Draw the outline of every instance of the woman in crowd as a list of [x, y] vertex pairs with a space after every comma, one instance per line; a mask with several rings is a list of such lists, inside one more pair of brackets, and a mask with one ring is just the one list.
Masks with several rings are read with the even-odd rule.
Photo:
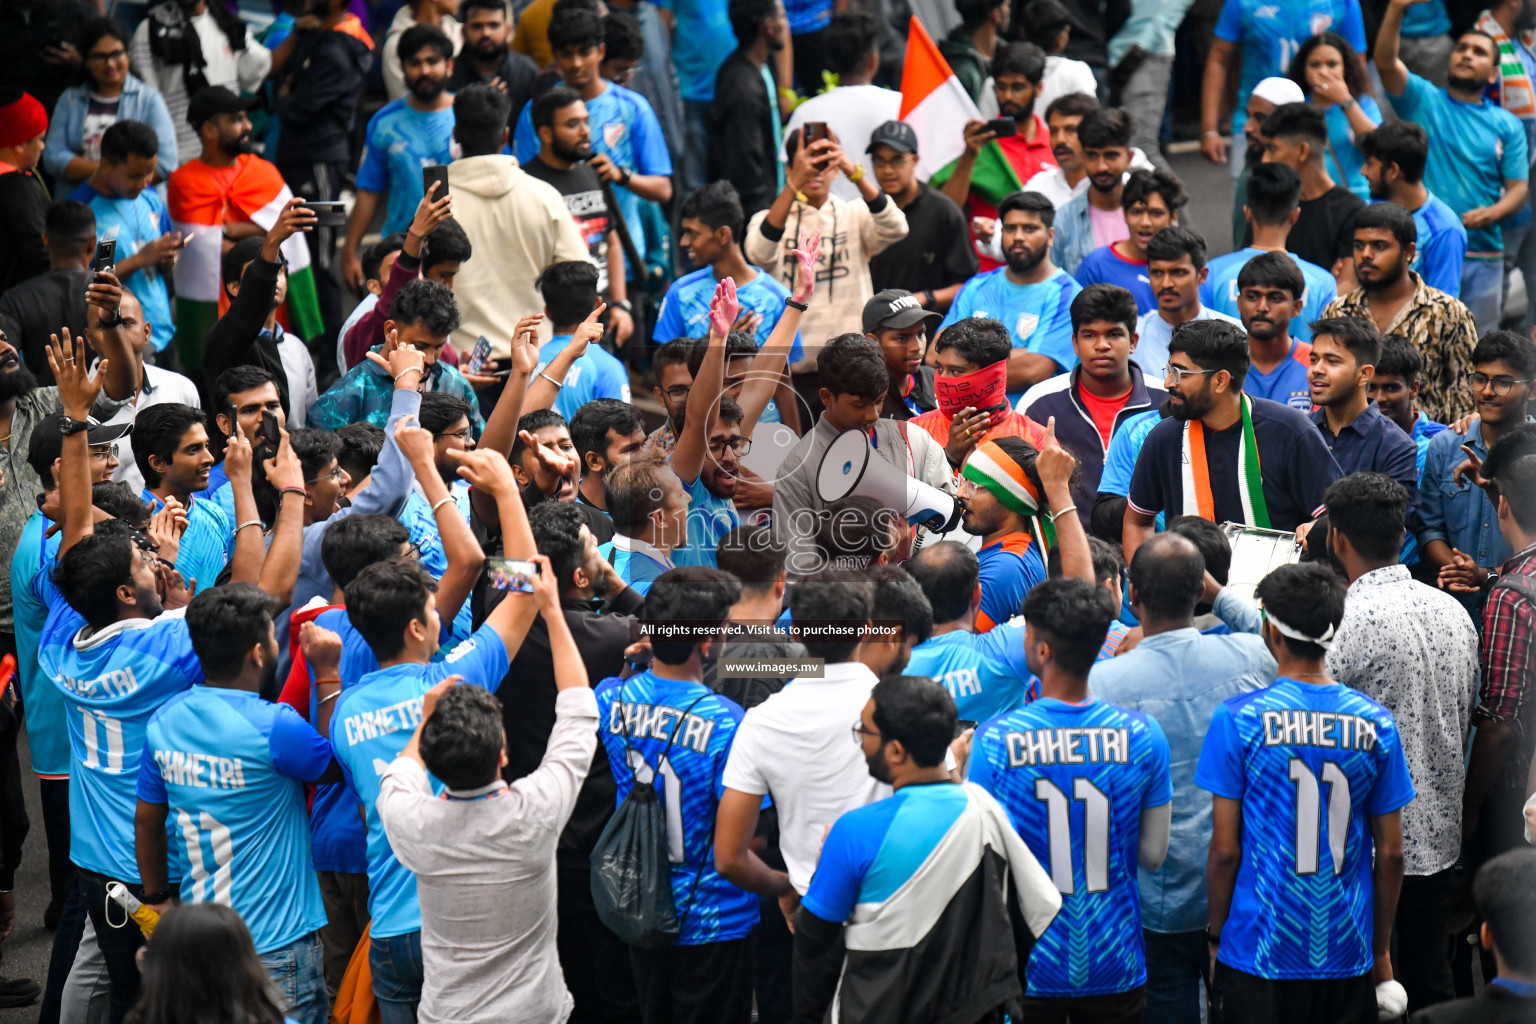
[[285, 1024], [278, 993], [257, 954], [244, 921], [236, 911], [218, 903], [178, 905], [163, 915], [151, 938], [142, 951], [140, 998], [127, 1014], [126, 1024]]
[[56, 197], [63, 198], [96, 170], [102, 134], [119, 119], [146, 122], [159, 138], [157, 177], [163, 181], [178, 165], [177, 134], [165, 101], [160, 92], [131, 73], [128, 49], [131, 36], [117, 20], [99, 17], [87, 23], [78, 42], [85, 70], [82, 83], [63, 91], [50, 121], [42, 163], [54, 180]]
[[1341, 36], [1331, 31], [1313, 36], [1302, 44], [1290, 65], [1288, 76], [1300, 86], [1309, 101], [1324, 109], [1328, 128], [1328, 151], [1325, 156], [1330, 175], [1361, 198], [1370, 201], [1369, 186], [1360, 171], [1365, 158], [1354, 142], [1358, 137], [1376, 128], [1383, 121], [1379, 106], [1370, 93], [1362, 58]]

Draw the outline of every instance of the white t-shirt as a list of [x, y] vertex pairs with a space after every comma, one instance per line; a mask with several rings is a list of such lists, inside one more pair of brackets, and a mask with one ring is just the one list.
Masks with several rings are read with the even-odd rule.
[[[109, 424], [132, 422], [138, 413], [154, 405], [178, 403], [201, 410], [199, 393], [193, 381], [183, 375], [152, 364], [146, 364], [144, 385], [140, 391], [134, 404], [126, 404], [115, 414], [105, 422]], [[114, 480], [127, 483], [137, 495], [143, 488], [144, 481], [136, 463], [133, 447], [133, 434], [119, 440], [119, 465], [112, 476]]]
[[858, 721], [877, 679], [865, 664], [851, 662], [825, 665], [824, 679], [795, 679], [760, 705], [748, 710], [736, 734], [723, 775], [725, 787], [753, 795], [771, 794], [779, 815], [780, 847], [792, 886], [802, 894], [808, 889], [826, 833], [843, 813], [891, 795], [892, 788], [875, 780], [870, 774], [860, 745], [855, 743], [850, 729]]
[[308, 409], [318, 400], [317, 380], [310, 354], [303, 340], [285, 330], [283, 340], [277, 345], [278, 353], [288, 383], [289, 401], [288, 427], [293, 428], [306, 426]]
[[1046, 57], [1046, 66], [1033, 108], [1043, 117], [1050, 103], [1060, 96], [1076, 93], [1083, 93], [1097, 98], [1097, 81], [1090, 66], [1083, 62], [1056, 55]]
[[[839, 87], [806, 101], [796, 108], [784, 130], [786, 139], [807, 122], [825, 122], [836, 137], [844, 151], [854, 163], [863, 163], [867, 174], [871, 172], [867, 151], [873, 131], [885, 122], [900, 119], [901, 93], [871, 85], [855, 85]], [[840, 174], [833, 180], [831, 194], [847, 202], [861, 201], [859, 187]]]

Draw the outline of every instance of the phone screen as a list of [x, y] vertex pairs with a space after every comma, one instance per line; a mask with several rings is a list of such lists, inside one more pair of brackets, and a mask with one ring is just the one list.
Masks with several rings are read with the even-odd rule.
[[488, 585], [497, 590], [520, 593], [534, 593], [534, 580], [542, 574], [537, 562], [496, 557], [488, 557], [485, 562]]
[[490, 358], [492, 350], [491, 342], [484, 335], [480, 335], [477, 339], [476, 343], [464, 366], [465, 371], [472, 374], [478, 374]]
[[999, 137], [1011, 137], [1017, 135], [1018, 130], [1016, 120], [1004, 117], [990, 120], [986, 124], [986, 129]]
[[111, 270], [115, 262], [115, 249], [116, 243], [115, 239], [108, 238], [97, 241], [92, 267], [93, 271], [97, 273]]

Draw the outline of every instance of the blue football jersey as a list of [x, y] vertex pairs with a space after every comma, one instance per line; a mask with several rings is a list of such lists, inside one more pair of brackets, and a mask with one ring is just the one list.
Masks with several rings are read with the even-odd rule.
[[[1070, 305], [1083, 286], [1061, 269], [1037, 284], [1019, 285], [1008, 280], [1006, 266], [977, 275], [965, 283], [936, 331], [935, 336], [957, 320], [969, 317], [997, 319], [1009, 330], [1013, 347], [1049, 357], [1065, 372], [1075, 367], [1078, 361], [1072, 342]], [[1020, 390], [1008, 392], [1009, 405], [1015, 405], [1024, 393]]]
[[1120, 993], [1144, 984], [1146, 977], [1138, 879], [1138, 852], [1141, 810], [1171, 802], [1170, 747], [1159, 724], [1149, 716], [1096, 701], [1075, 705], [1047, 697], [979, 726], [974, 740], [968, 776], [995, 796], [1064, 897], [1061, 912], [1036, 945], [1027, 968], [1028, 994], [1042, 998]]
[[69, 776], [71, 756], [64, 698], [57, 688], [44, 676], [37, 657], [41, 632], [49, 613], [49, 602], [45, 592], [51, 585], [47, 573], [55, 558], [62, 539], [62, 532], [44, 537], [51, 521], [38, 510], [27, 520], [13, 552], [10, 568], [11, 593], [18, 668], [17, 680], [24, 706], [33, 772], [41, 778], [61, 779]]
[[257, 693], [199, 685], [167, 702], [149, 721], [136, 796], [147, 803], [168, 805], [170, 823], [180, 836], [188, 869], [181, 879], [180, 896], [183, 903], [217, 902], [233, 908], [245, 919], [258, 954], [281, 949], [326, 925], [327, 918], [311, 861], [304, 785], [323, 774], [332, 761], [331, 745], [291, 708], [262, 700]]
[[1373, 845], [1368, 818], [1403, 808], [1415, 795], [1393, 718], [1380, 704], [1342, 684], [1309, 685], [1282, 676], [1271, 686], [1227, 700], [1213, 714], [1195, 775], [1196, 785], [1219, 796], [1242, 801], [1243, 849], [1230, 911], [1222, 932], [1218, 960], [1236, 969], [1267, 979], [1351, 979], [1370, 972], [1373, 961]]
[[978, 634], [958, 630], [931, 638], [913, 649], [905, 674], [929, 677], [943, 684], [956, 702], [959, 719], [981, 723], [1026, 704], [1036, 695], [1031, 692], [1033, 677], [1025, 662], [1023, 622], [998, 625], [987, 633]]
[[684, 485], [690, 500], [686, 524], [687, 542], [685, 546], [672, 552], [673, 562], [679, 566], [692, 566], [717, 567], [717, 551], [720, 540], [733, 529], [740, 525], [739, 513], [732, 498], [719, 497], [708, 490], [702, 472], [692, 482]]
[[636, 783], [655, 785], [665, 812], [672, 890], [681, 926], [677, 945], [694, 945], [745, 938], [759, 921], [759, 900], [718, 875], [713, 863], [713, 838], [716, 809], [725, 789], [722, 776], [734, 736], [744, 714], [739, 705], [699, 683], [661, 679], [648, 670], [626, 680], [607, 678], [597, 689], [601, 738], [618, 784], [617, 799], [622, 803]]
[[655, 580], [663, 573], [676, 566], [670, 555], [659, 551], [650, 545], [635, 541], [623, 535], [615, 535], [614, 539], [599, 547], [600, 554], [612, 565], [619, 577], [638, 593], [644, 595]]
[[73, 763], [70, 775], [71, 862], [83, 868], [125, 882], [140, 882], [135, 850], [136, 787], [148, 721], [168, 700], [203, 680], [202, 668], [192, 648], [182, 609], [165, 613], [153, 620], [123, 620], [79, 638], [86, 622], [54, 589], [50, 595], [50, 612], [40, 638], [38, 656], [43, 672], [64, 695]]
[[[310, 812], [310, 838], [314, 865], [317, 870], [362, 873], [367, 872], [366, 827], [357, 810], [360, 800], [349, 784], [345, 781], [316, 786]], [[317, 625], [337, 633], [342, 638], [342, 653], [339, 668], [343, 689], [355, 686], [367, 675], [378, 670], [378, 662], [362, 636], [351, 623], [344, 608], [333, 608], [320, 613], [314, 620]], [[314, 671], [310, 666], [310, 722], [318, 721], [318, 705], [314, 685]]]
[[348, 782], [362, 803], [366, 817], [372, 934], [381, 939], [420, 931], [421, 920], [414, 876], [395, 859], [376, 809], [382, 774], [406, 745], [420, 721], [423, 697], [435, 684], [452, 675], [462, 675], [464, 683], [495, 692], [509, 668], [508, 654], [498, 632], [484, 625], [472, 637], [453, 649], [444, 661], [425, 664], [400, 664], [365, 675], [356, 686], [344, 688], [331, 715], [331, 742]]

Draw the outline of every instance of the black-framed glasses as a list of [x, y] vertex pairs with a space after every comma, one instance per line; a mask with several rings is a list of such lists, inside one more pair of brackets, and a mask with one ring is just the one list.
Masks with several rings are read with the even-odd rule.
[[407, 547], [402, 557], [408, 560], [417, 561], [421, 560], [422, 553], [421, 548], [418, 542], [412, 540], [407, 542]]
[[663, 394], [674, 401], [683, 401], [687, 399], [691, 391], [691, 387], [678, 385], [664, 390]]
[[881, 733], [877, 730], [873, 730], [866, 728], [861, 719], [851, 727], [851, 734], [855, 744], [862, 746], [862, 739], [866, 736], [872, 736], [877, 738], [881, 738]]
[[739, 438], [709, 442], [708, 448], [710, 453], [718, 457], [724, 454], [728, 447], [737, 458], [745, 455], [751, 450], [751, 439], [739, 437]]
[[1485, 390], [1490, 387], [1496, 397], [1507, 397], [1517, 385], [1525, 385], [1532, 382], [1528, 379], [1516, 379], [1505, 376], [1493, 377], [1480, 372], [1473, 372], [1468, 379], [1474, 392]]
[[1214, 369], [1187, 369], [1174, 364], [1169, 364], [1165, 367], [1164, 376], [1164, 382], [1173, 377], [1177, 385], [1181, 385], [1186, 377], [1218, 372]]
[[462, 442], [466, 442], [470, 439], [472, 431], [471, 427], [466, 427], [456, 431], [451, 431], [433, 434], [435, 438], [455, 438]]
[[91, 53], [86, 55], [85, 59], [87, 62], [106, 63], [120, 59], [126, 59], [128, 56], [126, 49], [120, 48], [115, 50], [104, 53]]

